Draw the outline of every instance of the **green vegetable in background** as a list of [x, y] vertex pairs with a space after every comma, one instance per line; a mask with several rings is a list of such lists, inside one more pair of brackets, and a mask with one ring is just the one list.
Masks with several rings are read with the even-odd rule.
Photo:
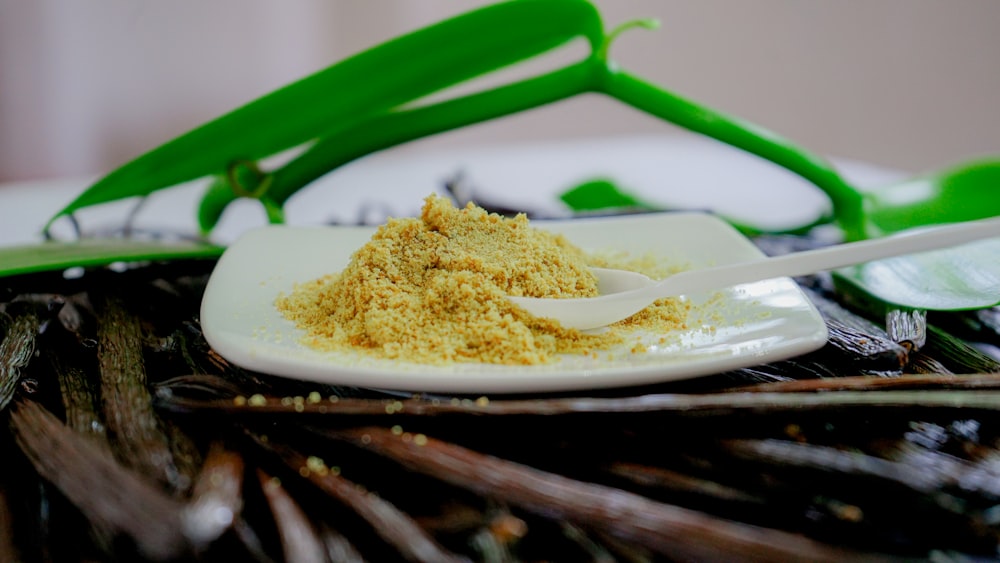
[[[608, 58], [610, 45], [621, 32], [635, 26], [653, 27], [649, 21], [630, 22], [605, 34], [599, 12], [586, 0], [513, 0], [475, 10], [384, 43], [265, 96], [138, 157], [98, 181], [49, 221], [46, 231], [55, 220], [87, 206], [148, 193], [200, 177], [214, 177], [199, 206], [198, 219], [203, 233], [209, 233], [229, 204], [240, 196], [260, 200], [271, 222], [283, 222], [283, 205], [291, 196], [317, 178], [354, 159], [411, 140], [548, 104], [586, 92], [602, 93], [666, 121], [753, 153], [797, 174], [821, 188], [832, 202], [832, 216], [820, 220], [837, 224], [850, 241], [926, 224], [980, 218], [1000, 214], [1000, 198], [991, 196], [1000, 181], [1000, 162], [989, 161], [864, 194], [847, 183], [826, 160], [767, 130], [687, 100], [623, 70]], [[565, 67], [486, 90], [438, 102], [420, 104], [422, 98], [453, 85], [549, 51], [576, 39], [585, 40], [591, 49], [587, 57]], [[987, 283], [957, 291], [969, 304], [1000, 300], [994, 285]], [[261, 168], [260, 159], [294, 147], [304, 147], [300, 155], [272, 170]], [[933, 261], [920, 263], [922, 275], [946, 276], [949, 266]], [[872, 283], [885, 287], [887, 276], [858, 275], [849, 278], [867, 289]], [[990, 280], [1000, 280], [1000, 272], [992, 272]]]
[[[460, 82], [531, 57], [581, 37], [596, 46], [604, 38], [599, 15], [590, 3], [570, 0], [522, 0], [485, 7], [398, 38], [343, 61], [230, 112], [139, 157], [102, 178], [52, 218], [46, 228], [57, 218], [90, 205], [141, 195], [207, 175], [232, 176], [231, 169], [314, 140], [331, 131], [349, 129], [369, 118]], [[250, 194], [237, 191], [238, 195], [267, 200], [266, 189]]]
[[850, 290], [863, 292], [867, 298], [881, 302], [884, 309], [898, 308], [944, 310], [968, 310], [988, 307], [998, 304], [1000, 297], [1000, 239], [990, 239], [952, 249], [882, 260], [838, 270], [835, 277], [836, 282], [843, 290], [845, 285], [853, 286]]
[[168, 242], [113, 238], [94, 238], [71, 242], [50, 241], [43, 243], [0, 248], [0, 277], [75, 267], [104, 266], [116, 262], [129, 262], [177, 259], [214, 259], [221, 255], [225, 248], [214, 245], [190, 241]]
[[653, 211], [663, 210], [653, 205], [643, 201], [619, 187], [609, 179], [599, 178], [584, 182], [560, 194], [560, 199], [573, 210], [585, 212], [606, 210], [611, 209]]
[[[601, 92], [665, 120], [760, 155], [820, 185], [833, 201], [835, 218], [851, 239], [863, 237], [860, 196], [843, 182], [828, 163], [773, 133], [681, 98], [624, 71], [607, 59], [610, 42], [623, 30], [651, 22], [631, 22], [605, 35], [597, 9], [584, 0], [515, 0], [482, 8], [406, 35], [345, 60], [219, 118], [133, 160], [97, 182], [52, 219], [93, 204], [140, 195], [202, 176], [218, 176], [198, 212], [203, 230], [210, 230], [228, 202], [237, 197], [253, 197], [264, 202], [272, 221], [281, 221], [280, 207], [289, 196], [319, 176], [357, 157], [420, 137], [517, 112], [587, 92]], [[486, 91], [435, 104], [415, 107], [409, 103], [453, 84], [558, 47], [575, 38], [586, 38], [592, 51], [586, 59], [565, 68]], [[318, 138], [310, 149], [284, 167], [264, 174], [250, 190], [233, 182], [231, 169]]]

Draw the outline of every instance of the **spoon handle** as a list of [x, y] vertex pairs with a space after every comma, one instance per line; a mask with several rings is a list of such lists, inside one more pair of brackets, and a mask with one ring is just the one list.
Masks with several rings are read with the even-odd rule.
[[660, 297], [700, 291], [719, 289], [739, 284], [781, 277], [800, 276], [881, 259], [950, 247], [977, 240], [1000, 236], [1000, 217], [930, 228], [888, 237], [844, 244], [813, 250], [793, 253], [777, 257], [683, 272], [667, 278], [651, 287]]

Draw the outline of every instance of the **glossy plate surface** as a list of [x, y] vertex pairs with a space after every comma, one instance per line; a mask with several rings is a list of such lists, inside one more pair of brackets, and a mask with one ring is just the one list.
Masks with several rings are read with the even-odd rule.
[[[667, 334], [639, 334], [644, 351], [633, 353], [633, 343], [594, 357], [563, 356], [557, 363], [538, 366], [511, 366], [480, 364], [426, 365], [375, 359], [357, 354], [320, 352], [299, 344], [301, 333], [274, 308], [275, 297], [301, 283], [344, 268], [353, 252], [371, 238], [373, 227], [266, 227], [246, 233], [225, 251], [210, 279], [202, 306], [201, 320], [205, 336], [214, 349], [232, 363], [251, 370], [325, 383], [396, 390], [461, 393], [512, 393], [579, 390], [648, 384], [683, 379], [785, 359], [817, 349], [827, 341], [826, 325], [811, 303], [790, 278], [741, 285], [727, 290], [687, 296], [693, 305], [687, 328]], [[565, 234], [572, 242], [589, 251], [663, 256], [666, 263], [692, 268], [757, 259], [763, 254], [748, 240], [718, 218], [693, 212], [531, 223], [535, 226]]]

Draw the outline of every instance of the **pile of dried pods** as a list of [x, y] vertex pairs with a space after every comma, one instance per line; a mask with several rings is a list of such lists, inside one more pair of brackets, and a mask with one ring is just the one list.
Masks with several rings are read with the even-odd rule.
[[821, 279], [801, 280], [826, 317], [832, 337], [826, 348], [791, 361], [660, 386], [586, 394], [513, 397], [405, 396], [303, 383], [237, 369], [209, 350], [199, 331], [198, 311], [211, 260], [146, 265], [122, 272], [94, 269], [73, 280], [48, 274], [7, 278], [0, 295], [0, 513], [0, 561], [195, 560], [304, 561], [525, 561], [776, 560], [840, 561], [857, 559], [997, 557], [1000, 531], [1000, 365], [992, 355], [1000, 341], [996, 309], [929, 318], [927, 343], [920, 348], [833, 302]]

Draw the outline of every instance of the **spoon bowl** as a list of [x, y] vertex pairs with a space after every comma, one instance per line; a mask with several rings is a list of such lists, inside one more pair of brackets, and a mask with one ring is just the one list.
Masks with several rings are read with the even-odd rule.
[[891, 257], [951, 247], [981, 239], [1000, 236], [1000, 217], [912, 231], [885, 238], [868, 240], [790, 254], [778, 257], [681, 272], [660, 281], [654, 281], [643, 275], [623, 270], [593, 268], [601, 295], [597, 297], [560, 299], [552, 298], [509, 297], [512, 302], [538, 317], [554, 319], [565, 327], [583, 330], [599, 328], [627, 318], [659, 299], [703, 291], [715, 290], [740, 284], [787, 276], [799, 276]]

